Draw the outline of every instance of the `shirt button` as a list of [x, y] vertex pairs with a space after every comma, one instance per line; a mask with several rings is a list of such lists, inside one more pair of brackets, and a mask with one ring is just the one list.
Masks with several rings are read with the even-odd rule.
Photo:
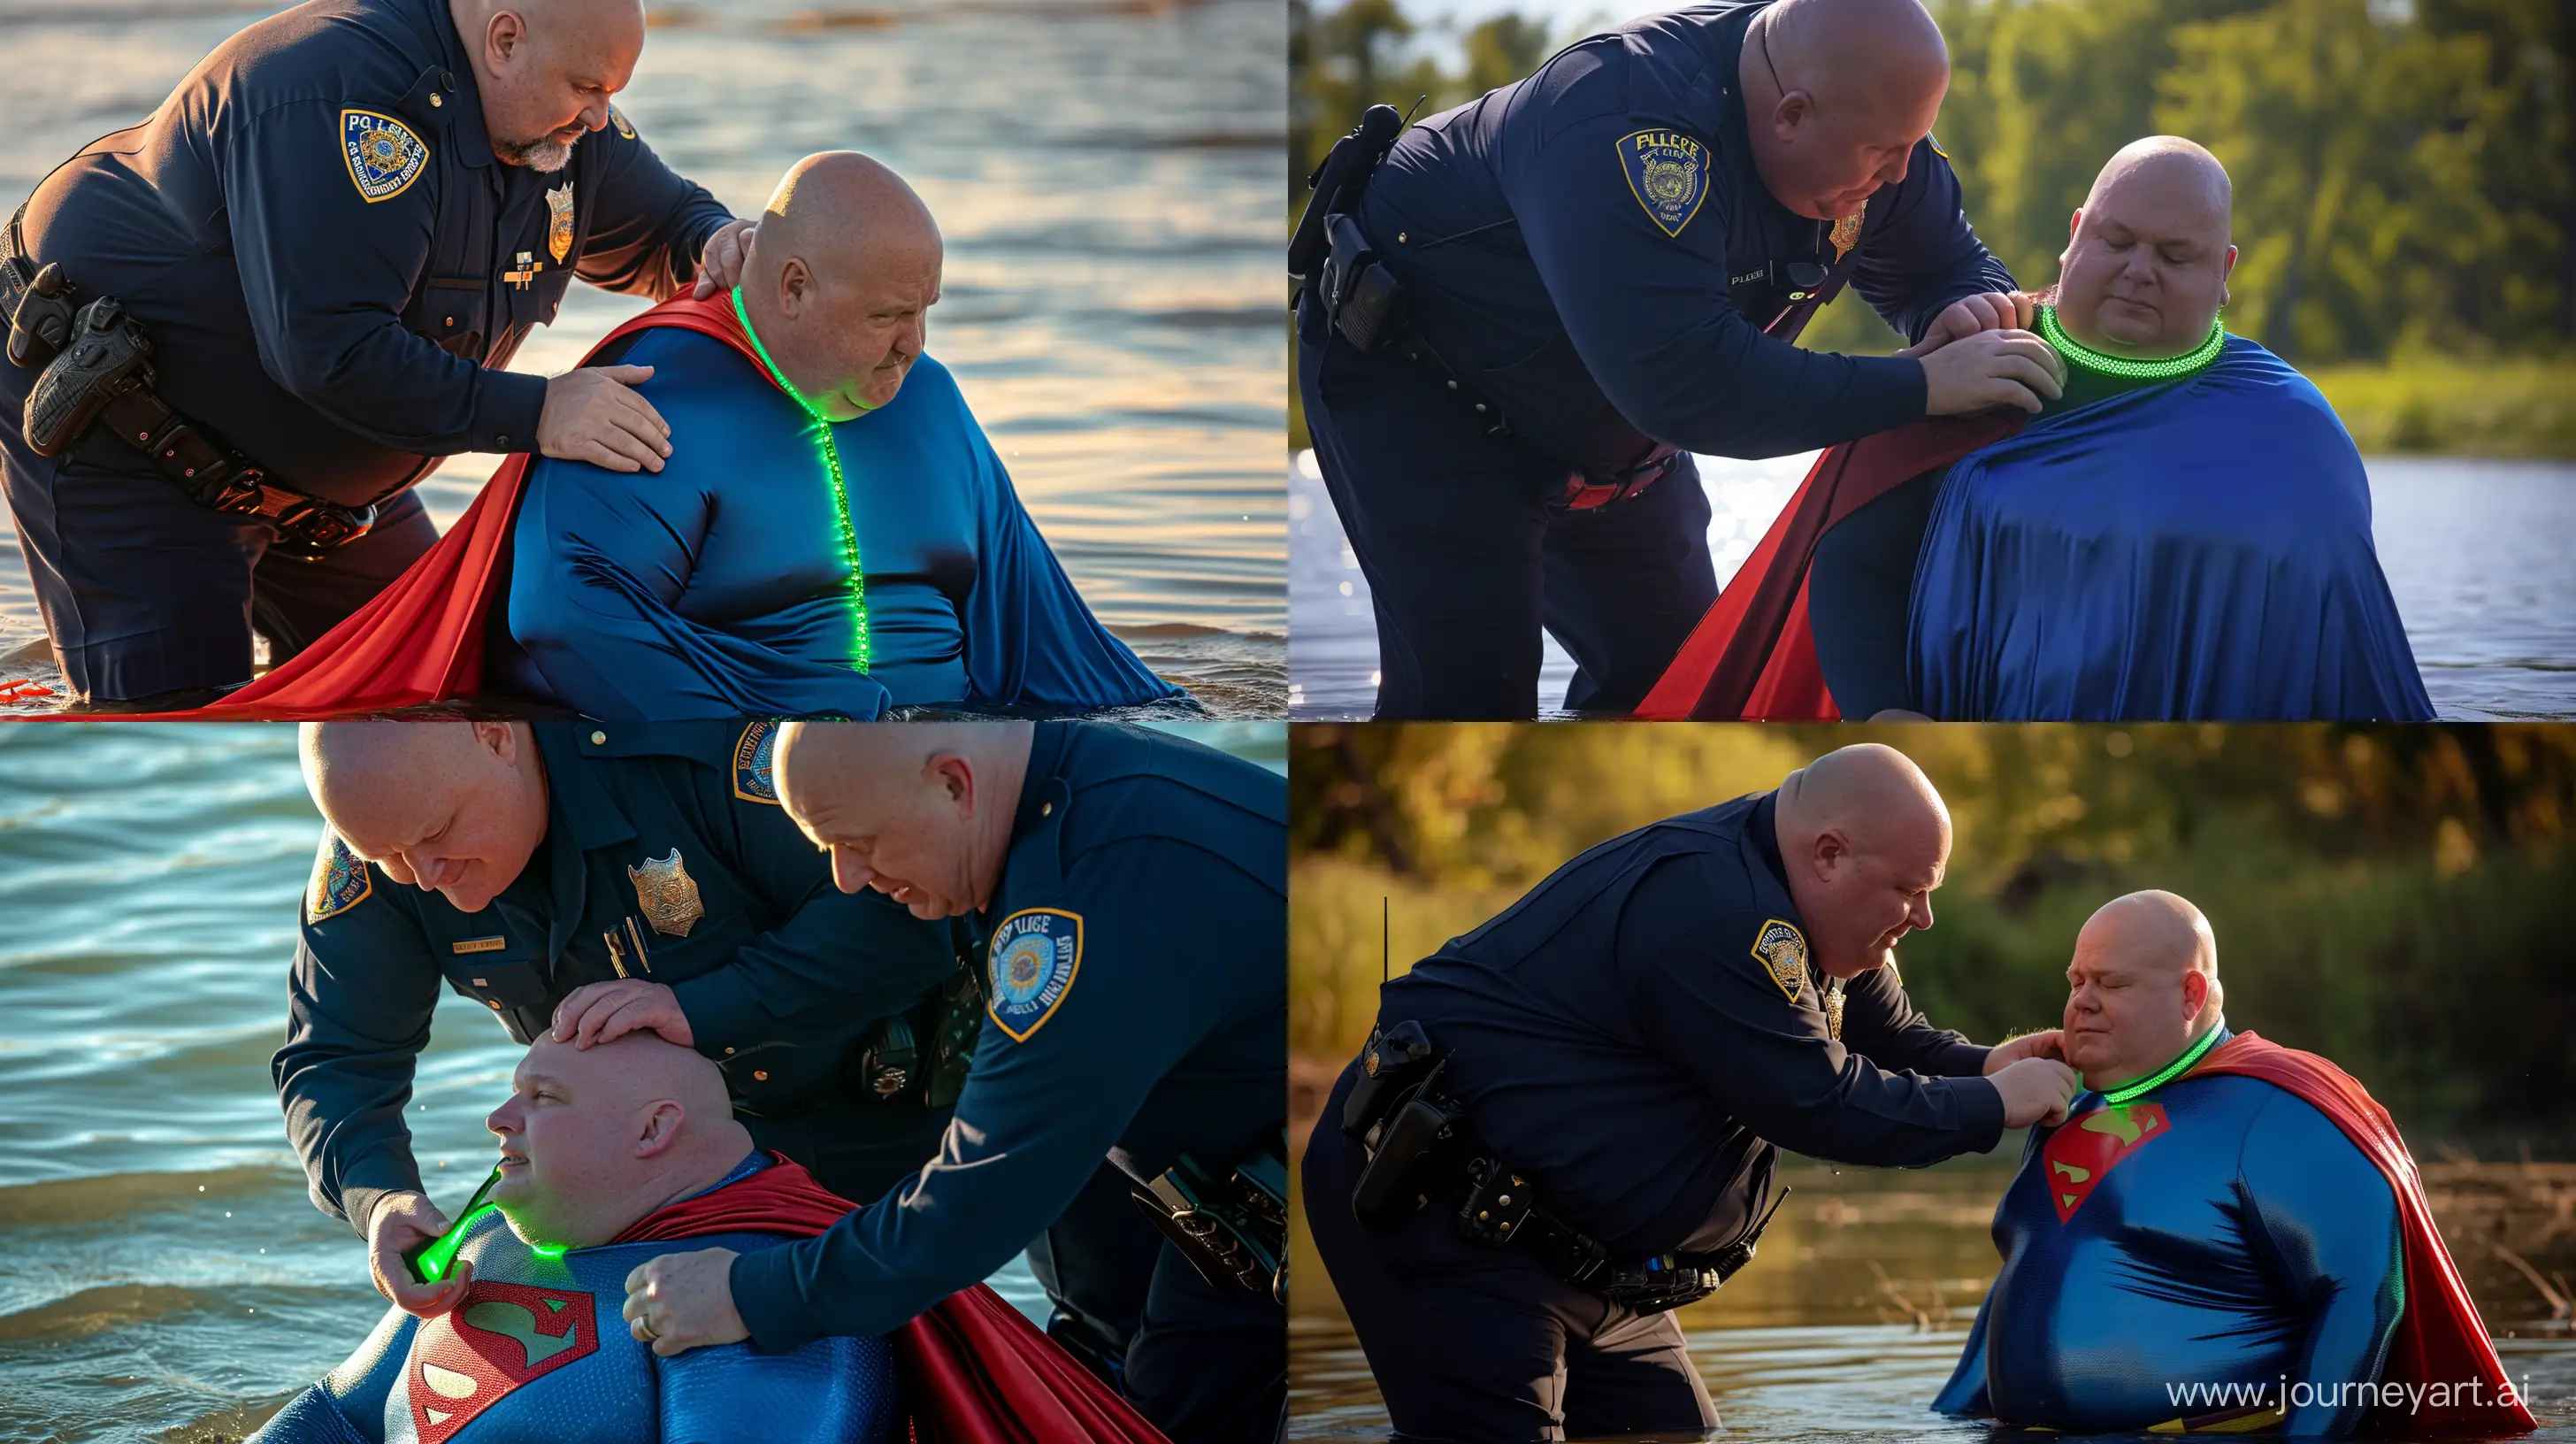
[[1052, 802], [1046, 802], [1041, 804], [1040, 815], [1043, 817], [1051, 815], [1052, 807]]
[[769, 1076], [765, 1070], [755, 1070], [754, 1075], [755, 1081], [767, 1081]]
[[604, 745], [608, 738], [604, 731], [594, 731], [590, 736], [590, 743], [595, 746]]
[[506, 450], [510, 442], [510, 437], [506, 434], [498, 434], [495, 439], [497, 449]]
[[443, 106], [443, 97], [434, 91], [429, 97], [429, 102], [434, 109]]
[[735, 1055], [736, 1049], [732, 1047], [727, 1047], [724, 1051], [727, 1056]]

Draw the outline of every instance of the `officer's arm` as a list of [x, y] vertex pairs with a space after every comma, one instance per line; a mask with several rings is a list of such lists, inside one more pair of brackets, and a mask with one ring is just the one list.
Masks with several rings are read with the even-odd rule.
[[1810, 979], [1792, 975], [1786, 988], [1753, 950], [1775, 919], [1736, 910], [1709, 917], [1709, 900], [1742, 888], [1713, 859], [1681, 856], [1657, 864], [1635, 888], [1618, 924], [1620, 964], [1646, 1035], [1661, 1055], [1700, 1081], [1714, 1100], [1764, 1139], [1786, 1149], [1829, 1160], [1878, 1166], [1919, 1166], [1994, 1147], [2004, 1126], [2004, 1104], [1993, 1082], [1982, 1077], [1934, 1078], [1885, 1071], [1830, 1038]]
[[[1044, 1230], [1081, 1191], [1160, 1077], [1196, 1046], [1226, 1005], [1215, 985], [1186, 986], [1189, 970], [1166, 963], [1179, 944], [1142, 901], [1084, 915], [1079, 970], [1050, 1013], [1023, 1027], [1020, 1041], [987, 1016], [967, 1081], [937, 1160], [889, 1194], [845, 1217], [823, 1235], [734, 1260], [731, 1274], [733, 1301], [755, 1343], [764, 1350], [789, 1349], [825, 1334], [877, 1334], [892, 1330], [945, 1297], [984, 1278]], [[1207, 865], [1171, 864], [1172, 848], [1129, 842], [1086, 855], [1068, 881], [1079, 896], [1144, 900], [1222, 898], [1227, 885]]]
[[1766, 336], [1734, 307], [1728, 286], [1726, 190], [1722, 180], [1675, 233], [1667, 234], [1631, 187], [1621, 141], [1645, 127], [1623, 116], [1574, 124], [1505, 175], [1505, 189], [1530, 254], [1583, 362], [1621, 414], [1649, 437], [1697, 452], [1740, 458], [1769, 457], [1831, 445], [1922, 418], [1927, 395], [1922, 366], [1915, 360], [1810, 352]]
[[2014, 278], [1978, 239], [1963, 212], [1958, 178], [1928, 135], [1914, 147], [1905, 181], [1872, 197], [1868, 219], [1851, 274], [1853, 287], [1888, 324], [1912, 342], [1919, 341], [1944, 308], [1967, 296], [2015, 290]]
[[1955, 1031], [1936, 1028], [1914, 1007], [1893, 967], [1880, 967], [1847, 982], [1843, 1041], [1847, 1047], [1885, 1068], [1942, 1077], [1981, 1076], [1990, 1048], [1975, 1044]]
[[283, 103], [223, 132], [217, 159], [225, 190], [235, 261], [263, 369], [280, 385], [342, 427], [389, 447], [426, 456], [470, 451], [503, 452], [533, 448], [546, 390], [545, 377], [485, 370], [404, 327], [399, 315], [430, 263], [439, 180], [434, 165], [398, 192], [372, 201], [362, 194], [341, 146], [340, 107], [333, 101]]
[[370, 896], [340, 914], [303, 926], [290, 979], [287, 1038], [272, 1060], [272, 1076], [284, 1112], [289, 1140], [305, 1169], [311, 1199], [320, 1210], [350, 1222], [362, 1235], [378, 1196], [387, 1191], [418, 1190], [422, 1183], [402, 1113], [411, 1096], [416, 1056], [427, 1043], [442, 976], [437, 962], [405, 908], [382, 893], [390, 885], [369, 867]]
[[746, 942], [730, 964], [673, 985], [698, 1050], [715, 1060], [772, 1040], [816, 1041], [851, 1037], [876, 1020], [901, 1012], [960, 967], [946, 922], [922, 922], [882, 893], [843, 894], [832, 883], [829, 859], [801, 834], [779, 805], [735, 799], [726, 810], [743, 876], [765, 891], [784, 923]]
[[836, 1337], [815, 1340], [783, 1353], [764, 1353], [739, 1343], [693, 1349], [653, 1363], [658, 1376], [658, 1439], [693, 1444], [763, 1444], [780, 1439], [872, 1441], [888, 1437], [900, 1406], [900, 1389], [890, 1348], [877, 1340]]
[[2312, 1106], [2278, 1089], [2269, 1096], [2244, 1135], [2238, 1173], [2256, 1214], [2255, 1247], [2292, 1305], [2309, 1316], [2302, 1356], [2288, 1377], [2313, 1384], [2311, 1403], [2292, 1409], [2280, 1428], [2290, 1434], [2350, 1434], [2366, 1411], [2365, 1398], [2338, 1398], [2337, 1384], [2375, 1384], [2381, 1375], [2405, 1301], [2402, 1235], [2395, 1195], [2385, 1175], [2331, 1122]]
[[603, 289], [664, 300], [691, 284], [705, 239], [734, 217], [708, 191], [671, 170], [644, 141], [623, 131], [619, 122], [581, 142], [606, 153], [594, 172], [599, 189], [590, 230], [575, 268], [577, 276]]

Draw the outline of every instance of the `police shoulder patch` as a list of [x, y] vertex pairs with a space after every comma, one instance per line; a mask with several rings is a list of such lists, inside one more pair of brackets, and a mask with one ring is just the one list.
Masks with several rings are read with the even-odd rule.
[[612, 125], [621, 137], [630, 140], [637, 139], [637, 133], [630, 123], [618, 108], [612, 105], [608, 111]]
[[1699, 210], [1708, 190], [1708, 149], [1700, 140], [1677, 130], [1658, 128], [1633, 132], [1617, 142], [1620, 161], [1632, 193], [1655, 224], [1669, 236], [1677, 237]]
[[1013, 913], [996, 927], [988, 951], [988, 1013], [994, 1023], [1015, 1042], [1024, 1042], [1049, 1019], [1075, 982], [1081, 960], [1082, 917], [1069, 911], [1040, 908]]
[[1950, 159], [1948, 154], [1938, 141], [1936, 137], [1927, 132], [1926, 139], [1935, 155], [1946, 161]]
[[305, 921], [315, 925], [349, 910], [370, 897], [373, 883], [367, 865], [347, 848], [335, 832], [326, 832], [318, 851], [305, 902]]
[[391, 198], [403, 192], [425, 169], [429, 154], [426, 145], [402, 122], [379, 112], [351, 109], [339, 112], [340, 138], [349, 173], [361, 196], [370, 204]]
[[781, 806], [774, 780], [773, 763], [778, 724], [770, 719], [749, 723], [739, 737], [732, 756], [733, 794], [738, 799]]
[[1807, 945], [1800, 930], [1792, 924], [1778, 919], [1765, 920], [1750, 951], [1788, 998], [1795, 999], [1806, 981]]

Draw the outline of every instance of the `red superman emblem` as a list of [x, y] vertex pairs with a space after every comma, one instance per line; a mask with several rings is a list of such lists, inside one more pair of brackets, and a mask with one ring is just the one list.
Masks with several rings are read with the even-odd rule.
[[2160, 1105], [2144, 1103], [2098, 1109], [2073, 1119], [2050, 1137], [2041, 1151], [2045, 1177], [2060, 1223], [2066, 1222], [2110, 1170], [2150, 1142], [2169, 1131], [2169, 1120]]
[[599, 1345], [593, 1294], [476, 1280], [459, 1308], [424, 1323], [416, 1334], [407, 1365], [411, 1412], [422, 1444], [443, 1444], [497, 1401], [527, 1383], [594, 1353]]

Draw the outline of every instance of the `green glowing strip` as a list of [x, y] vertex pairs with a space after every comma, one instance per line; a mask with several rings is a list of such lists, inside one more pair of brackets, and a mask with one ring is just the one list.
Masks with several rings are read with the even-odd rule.
[[2206, 340], [2186, 355], [2156, 360], [2137, 360], [2109, 355], [2089, 348], [2072, 338], [2058, 322], [2055, 306], [2043, 305], [2037, 311], [2039, 330], [2044, 339], [2071, 364], [2105, 375], [2133, 379], [2170, 379], [2197, 371], [2216, 359], [2224, 345], [2223, 311], [2215, 321]]
[[848, 572], [853, 624], [854, 670], [866, 675], [871, 669], [871, 633], [860, 552], [851, 513], [847, 484], [832, 425], [820, 408], [805, 398], [774, 362], [751, 323], [739, 285], [730, 294], [735, 315], [771, 378], [814, 422], [819, 440], [819, 450], [831, 481], [842, 554]]
[[2222, 1019], [2215, 1024], [2185, 1053], [2161, 1070], [2144, 1080], [2104, 1093], [2104, 1102], [2110, 1106], [2123, 1105], [2185, 1073], [2201, 1059], [2214, 1045], [2224, 1025]]
[[417, 1257], [416, 1266], [420, 1279], [426, 1283], [437, 1283], [444, 1277], [469, 1232], [485, 1215], [497, 1212], [497, 1205], [486, 1203], [468, 1212], [459, 1222]]

